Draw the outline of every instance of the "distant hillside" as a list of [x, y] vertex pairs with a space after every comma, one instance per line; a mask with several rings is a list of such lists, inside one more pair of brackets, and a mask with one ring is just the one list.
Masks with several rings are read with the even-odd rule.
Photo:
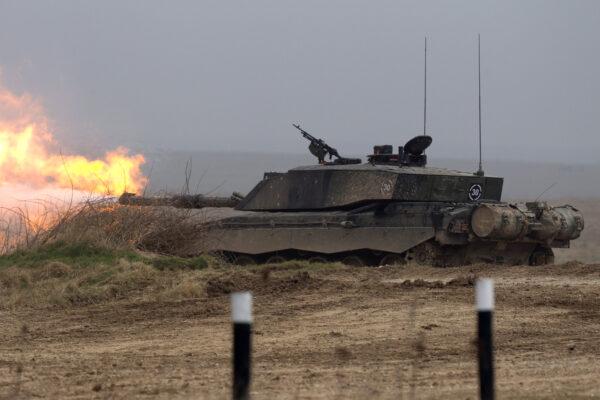
[[[311, 155], [289, 154], [272, 154], [227, 152], [172, 152], [165, 151], [147, 154], [147, 163], [144, 170], [151, 178], [149, 191], [180, 191], [184, 186], [186, 179], [186, 162], [191, 166], [190, 191], [195, 192], [227, 195], [235, 191], [246, 193], [261, 179], [265, 171], [285, 171], [296, 166], [314, 164], [314, 159]], [[587, 198], [592, 197], [600, 197], [600, 164], [577, 164], [569, 165], [549, 163], [532, 163], [520, 161], [487, 161], [485, 167], [486, 173], [490, 175], [503, 176], [505, 180], [504, 187], [504, 198], [529, 198], [534, 199], [553, 184], [557, 183], [544, 195], [544, 199], [551, 199], [569, 197]], [[466, 171], [475, 170], [475, 161], [439, 159], [432, 159], [430, 165]]]

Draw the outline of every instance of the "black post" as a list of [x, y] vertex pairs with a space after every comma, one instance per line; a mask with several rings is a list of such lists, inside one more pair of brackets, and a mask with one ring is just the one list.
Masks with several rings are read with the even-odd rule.
[[494, 303], [494, 292], [493, 281], [490, 279], [481, 279], [476, 282], [476, 305], [478, 317], [478, 349], [479, 367], [480, 389], [480, 398], [483, 400], [494, 400], [494, 376], [492, 326]]
[[233, 400], [246, 400], [250, 398], [249, 393], [249, 389], [251, 377], [251, 338], [252, 316], [252, 296], [250, 292], [241, 292], [231, 294], [232, 319], [233, 325]]

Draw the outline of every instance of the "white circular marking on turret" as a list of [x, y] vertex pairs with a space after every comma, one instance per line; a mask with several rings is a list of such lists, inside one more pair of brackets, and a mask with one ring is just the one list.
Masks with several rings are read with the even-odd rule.
[[390, 193], [392, 189], [392, 185], [391, 182], [383, 182], [381, 188], [381, 193], [385, 195]]
[[473, 184], [469, 189], [468, 194], [470, 200], [472, 201], [476, 201], [480, 199], [482, 195], [482, 189], [481, 185], [477, 184]]

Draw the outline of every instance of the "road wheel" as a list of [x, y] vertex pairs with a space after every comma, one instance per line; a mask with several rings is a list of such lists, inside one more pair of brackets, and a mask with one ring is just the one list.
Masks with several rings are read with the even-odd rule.
[[529, 261], [529, 265], [533, 266], [537, 266], [548, 265], [554, 264], [554, 254], [551, 248], [545, 247], [540, 246], [535, 249], [530, 256]]
[[347, 256], [342, 259], [342, 263], [351, 266], [358, 267], [362, 267], [366, 265], [367, 265], [364, 259], [363, 258], [357, 255], [351, 255]]
[[384, 266], [388, 265], [392, 266], [405, 265], [406, 263], [406, 255], [392, 253], [385, 255], [381, 260], [379, 264], [379, 265]]
[[415, 264], [421, 266], [435, 266], [441, 263], [441, 251], [440, 246], [432, 242], [425, 242], [416, 246], [408, 251], [407, 260], [410, 263]]
[[288, 260], [284, 257], [280, 255], [271, 255], [266, 261], [267, 264], [278, 264], [286, 261]]
[[234, 259], [234, 264], [242, 266], [246, 266], [255, 265], [257, 264], [257, 262], [252, 256], [248, 255], [240, 254], [242, 255], [236, 255]]

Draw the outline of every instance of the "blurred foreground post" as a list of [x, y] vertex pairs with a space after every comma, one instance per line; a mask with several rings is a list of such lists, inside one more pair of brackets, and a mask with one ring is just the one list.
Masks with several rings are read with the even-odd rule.
[[252, 296], [250, 292], [240, 292], [231, 294], [231, 304], [233, 327], [233, 400], [242, 400], [249, 399], [249, 390], [251, 375], [251, 336], [252, 314]]
[[493, 354], [492, 325], [494, 302], [494, 288], [492, 279], [479, 279], [476, 283], [475, 292], [476, 290], [476, 306], [478, 317], [478, 350], [479, 368], [480, 390], [480, 398], [483, 400], [494, 400], [494, 377]]

